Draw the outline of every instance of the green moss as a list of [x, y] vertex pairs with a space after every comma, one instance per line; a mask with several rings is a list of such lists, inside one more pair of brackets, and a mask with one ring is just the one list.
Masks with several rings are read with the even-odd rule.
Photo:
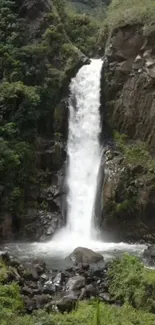
[[136, 198], [134, 196], [133, 198], [129, 198], [124, 200], [124, 201], [120, 203], [116, 203], [115, 206], [115, 210], [114, 210], [116, 214], [119, 213], [117, 214], [122, 214], [127, 213], [127, 214], [131, 213], [135, 211]]

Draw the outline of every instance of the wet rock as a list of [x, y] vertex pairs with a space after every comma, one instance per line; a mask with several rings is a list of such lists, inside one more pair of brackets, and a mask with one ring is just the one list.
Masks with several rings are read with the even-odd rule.
[[20, 262], [19, 261], [12, 259], [14, 260], [10, 260], [9, 262], [9, 264], [11, 267], [18, 268], [20, 266]]
[[103, 256], [99, 253], [97, 253], [93, 251], [90, 249], [83, 247], [78, 247], [66, 258], [70, 260], [75, 264], [84, 263], [92, 264], [94, 263], [98, 263], [99, 261], [103, 261]]
[[155, 265], [155, 245], [150, 245], [152, 246], [148, 246], [144, 251], [143, 256], [146, 260], [148, 264], [152, 266]]
[[79, 300], [82, 300], [87, 298], [87, 299], [89, 298], [98, 296], [99, 293], [98, 288], [91, 284], [88, 285], [84, 288], [81, 290], [81, 293], [79, 297]]
[[48, 168], [49, 168], [49, 170], [53, 171], [53, 169], [55, 170], [59, 170], [62, 166], [63, 163], [66, 156], [66, 152], [64, 149], [63, 143], [61, 142], [56, 142], [49, 144], [49, 146], [46, 150], [39, 153], [38, 151], [38, 156], [40, 153], [40, 164], [42, 169], [45, 170]]
[[52, 311], [57, 312], [58, 312], [58, 307], [57, 309], [56, 302], [54, 301], [52, 301], [48, 303], [44, 306], [44, 309], [48, 312], [54, 312]]
[[25, 286], [21, 289], [21, 293], [27, 296], [28, 296], [32, 297], [33, 295], [33, 290], [27, 286]]
[[54, 294], [56, 291], [56, 287], [51, 280], [47, 281], [46, 281], [43, 287], [43, 293], [50, 294]]
[[41, 295], [36, 295], [34, 298], [36, 302], [36, 308], [39, 309], [43, 308], [51, 299], [52, 298], [48, 295], [43, 294]]
[[46, 274], [42, 274], [41, 277], [41, 278], [43, 281], [47, 281], [48, 280], [48, 276]]
[[103, 302], [107, 303], [111, 303], [112, 302], [109, 294], [107, 293], [101, 293], [100, 292], [99, 297]]
[[23, 277], [28, 280], [33, 280], [37, 281], [38, 279], [38, 274], [36, 269], [35, 266], [34, 266], [31, 264], [29, 264], [25, 270], [23, 274]]
[[66, 296], [65, 296], [59, 301], [57, 303], [58, 310], [63, 313], [64, 312], [71, 312], [74, 308], [75, 310], [77, 299], [74, 295], [68, 295]]
[[26, 313], [32, 313], [32, 311], [36, 309], [36, 306], [35, 301], [27, 296], [23, 296], [23, 299], [26, 311], [28, 312]]
[[[78, 300], [87, 299], [91, 299], [99, 295], [99, 292], [104, 292], [103, 284], [105, 283], [104, 274], [105, 267], [98, 270], [98, 266], [94, 265], [91, 267], [87, 264], [79, 264], [76, 266], [68, 268], [62, 272], [58, 272], [57, 270], [53, 270], [49, 271], [46, 267], [45, 262], [38, 260], [32, 260], [19, 265], [16, 269], [9, 266], [11, 273], [10, 277], [6, 279], [6, 283], [11, 283], [9, 282], [14, 281], [19, 284], [20, 284], [22, 297], [23, 297], [26, 312], [31, 313], [37, 309], [44, 309], [48, 311], [54, 311], [69, 312], [75, 308], [76, 302]], [[56, 301], [56, 297], [63, 297], [60, 300]], [[7, 260], [11, 261], [10, 260], [9, 254]], [[64, 293], [65, 295], [63, 298]]]
[[62, 283], [64, 279], [64, 276], [62, 272], [58, 272], [60, 273], [57, 273], [56, 277], [54, 278], [53, 282], [56, 286], [60, 286]]
[[33, 265], [34, 265], [36, 270], [39, 275], [45, 272], [46, 270], [46, 266], [45, 262], [39, 259], [37, 259], [33, 261]]
[[8, 253], [6, 252], [2, 253], [0, 255], [1, 260], [6, 264], [8, 265], [10, 262], [10, 257]]
[[135, 70], [138, 70], [142, 68], [144, 63], [144, 62], [143, 58], [139, 55], [138, 54], [134, 61], [132, 68]]
[[85, 278], [81, 276], [77, 275], [78, 276], [75, 276], [69, 279], [66, 285], [67, 290], [72, 291], [80, 289], [85, 286]]

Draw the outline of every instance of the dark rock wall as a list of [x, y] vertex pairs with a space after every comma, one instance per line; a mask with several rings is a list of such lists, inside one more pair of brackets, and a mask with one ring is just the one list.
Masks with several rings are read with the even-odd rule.
[[[101, 212], [99, 221], [101, 226], [103, 238], [107, 240], [130, 241], [144, 240], [154, 242], [155, 238], [155, 203], [155, 174], [154, 163], [152, 163], [152, 167], [148, 167], [147, 161], [143, 159], [143, 154], [140, 162], [138, 158], [130, 157], [130, 151], [139, 141], [146, 144], [148, 152], [148, 160], [154, 161], [155, 136], [155, 61], [154, 32], [153, 28], [149, 31], [142, 25], [129, 25], [114, 30], [112, 34], [107, 41], [105, 49], [105, 61], [102, 73], [101, 84], [101, 115], [104, 116], [102, 126], [102, 143], [105, 148], [104, 153], [104, 174], [107, 169], [107, 177], [103, 179], [101, 189], [98, 194], [98, 201], [96, 205]], [[130, 149], [122, 151], [113, 135], [116, 131], [120, 134], [127, 134], [128, 140], [125, 146]], [[104, 135], [108, 133], [108, 140]], [[144, 150], [144, 157], [146, 153]]]
[[155, 134], [154, 130], [155, 126], [155, 92], [154, 88], [155, 82], [155, 48], [153, 38], [155, 34], [152, 31], [148, 36], [143, 26], [136, 25], [134, 26], [128, 26], [115, 30], [107, 43], [105, 54], [105, 67], [104, 74], [106, 81], [106, 96], [109, 115], [109, 122], [112, 128], [127, 134], [131, 139], [140, 139], [149, 143], [150, 148], [155, 148]]

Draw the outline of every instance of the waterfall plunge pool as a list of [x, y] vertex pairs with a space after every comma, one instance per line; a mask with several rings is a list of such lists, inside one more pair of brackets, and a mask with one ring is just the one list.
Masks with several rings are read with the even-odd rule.
[[70, 266], [69, 262], [66, 258], [76, 247], [81, 246], [86, 247], [92, 249], [97, 252], [99, 252], [104, 256], [104, 260], [107, 261], [119, 256], [120, 256], [126, 252], [133, 255], [137, 256], [141, 258], [143, 257], [143, 252], [147, 245], [137, 244], [115, 243], [108, 243], [93, 241], [85, 242], [81, 242], [80, 245], [75, 241], [67, 241], [67, 235], [66, 237], [65, 243], [62, 239], [60, 242], [54, 240], [49, 242], [43, 243], [42, 242], [38, 243], [25, 243], [17, 242], [5, 244], [4, 246], [0, 247], [1, 252], [8, 252], [12, 256], [22, 261], [29, 260], [37, 258], [44, 260], [48, 267], [48, 268], [62, 270]]

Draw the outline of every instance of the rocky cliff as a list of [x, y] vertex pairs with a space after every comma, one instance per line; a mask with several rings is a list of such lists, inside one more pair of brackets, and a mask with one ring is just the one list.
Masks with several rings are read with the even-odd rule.
[[110, 129], [109, 136], [112, 144], [106, 148], [104, 153], [106, 161], [104, 167], [106, 166], [107, 172], [104, 178], [104, 183], [102, 188], [100, 206], [102, 206], [102, 228], [109, 239], [112, 239], [133, 241], [140, 240], [154, 241], [155, 225], [155, 162], [154, 158], [155, 140], [155, 91], [154, 87], [155, 83], [155, 52], [154, 41], [155, 31], [154, 24], [149, 26], [148, 23], [131, 23], [125, 24], [125, 21], [122, 26], [117, 26], [111, 30], [105, 48], [105, 60], [102, 78], [102, 104], [101, 111], [106, 113], [106, 122]]

